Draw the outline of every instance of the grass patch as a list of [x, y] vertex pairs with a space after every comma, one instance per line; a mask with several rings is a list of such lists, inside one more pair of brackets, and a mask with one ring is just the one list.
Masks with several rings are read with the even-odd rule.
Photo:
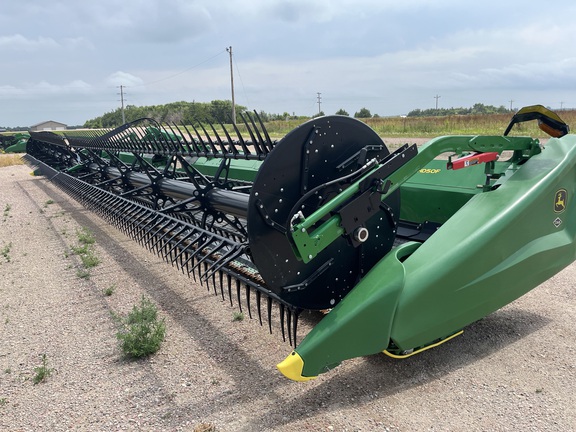
[[121, 330], [117, 334], [117, 338], [120, 342], [120, 346], [124, 354], [130, 358], [140, 358], [148, 356], [158, 351], [165, 337], [165, 332], [166, 328], [164, 319], [158, 320], [158, 313], [156, 305], [142, 295], [140, 305], [134, 305], [132, 311], [124, 317], [116, 317], [121, 326]]
[[12, 243], [11, 242], [6, 245], [0, 250], [0, 254], [3, 256], [7, 263], [11, 261], [10, 252], [10, 251], [12, 247]]
[[48, 367], [47, 357], [46, 354], [42, 354], [42, 362], [41, 366], [34, 368], [35, 375], [33, 379], [34, 384], [38, 384], [45, 381], [52, 373], [53, 369]]
[[25, 163], [24, 162], [19, 154], [13, 154], [7, 153], [9, 154], [0, 154], [0, 168], [3, 167], [11, 166], [16, 165], [22, 165]]
[[87, 228], [85, 227], [80, 228], [82, 229], [77, 230], [76, 235], [77, 233], [78, 242], [84, 245], [91, 245], [95, 243], [95, 237], [93, 233]]
[[103, 290], [103, 294], [106, 296], [111, 296], [115, 291], [116, 287], [115, 285], [111, 285], [111, 286]]
[[[90, 277], [89, 269], [96, 267], [101, 261], [99, 257], [95, 253], [93, 247], [95, 240], [94, 234], [87, 228], [84, 227], [76, 231], [78, 241], [78, 245], [71, 246], [70, 249], [72, 253], [79, 256], [82, 268], [78, 269], [77, 274], [78, 278], [87, 279]], [[65, 255], [67, 258], [67, 253], [65, 250]]]
[[87, 269], [95, 267], [100, 263], [100, 259], [95, 255], [93, 251], [92, 252], [91, 250], [86, 253], [81, 255], [80, 256], [81, 261], [84, 268]]
[[240, 312], [234, 312], [233, 315], [233, 321], [243, 321], [245, 317], [244, 313]]
[[3, 214], [4, 221], [9, 217], [9, 213], [11, 209], [11, 205], [10, 204], [6, 204], [4, 209]]

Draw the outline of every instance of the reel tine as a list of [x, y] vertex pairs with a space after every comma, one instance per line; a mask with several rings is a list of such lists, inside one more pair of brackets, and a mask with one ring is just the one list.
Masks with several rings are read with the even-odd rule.
[[287, 319], [286, 323], [288, 336], [289, 342], [289, 343], [292, 347], [292, 311], [288, 307], [286, 311], [287, 315]]
[[203, 124], [200, 121], [199, 124], [203, 131], [207, 139], [213, 155], [219, 154], [218, 153], [218, 151], [215, 145], [207, 131]]
[[223, 271], [219, 271], [219, 281], [222, 300], [223, 302], [225, 299], [224, 288], [223, 279], [224, 275]]
[[272, 301], [271, 297], [267, 296], [267, 316], [269, 325], [269, 329], [271, 335], [272, 333]]
[[256, 290], [256, 304], [259, 318], [259, 322], [261, 326], [263, 325], [262, 321], [261, 304], [261, 292], [258, 290]]
[[297, 345], [297, 331], [298, 323], [300, 312], [300, 310], [296, 309], [298, 310], [294, 310], [293, 329], [293, 335], [294, 347], [298, 346]]
[[264, 153], [260, 147], [259, 143], [255, 136], [253, 131], [249, 124], [244, 115], [240, 112], [239, 114], [246, 127], [251, 139], [252, 143], [254, 146], [257, 155], [263, 155]]
[[239, 309], [241, 313], [243, 312], [241, 302], [241, 283], [239, 279], [236, 279], [236, 288], [237, 298]]
[[252, 319], [251, 306], [251, 299], [250, 301], [251, 294], [251, 290], [249, 286], [247, 285], [245, 285], [245, 290], [246, 300], [249, 317], [251, 319]]
[[217, 273], [213, 272], [211, 277], [213, 286], [214, 294], [216, 295], [218, 294], [217, 290], [216, 281], [216, 274]]
[[238, 150], [235, 145], [230, 135], [224, 125], [220, 120], [219, 123], [223, 130], [227, 140], [229, 146], [234, 156], [236, 156], [239, 154]]
[[212, 123], [208, 123], [211, 128], [221, 149], [222, 155], [225, 155], [227, 152], [226, 147], [225, 149], [224, 143], [220, 136], [218, 134], [213, 124]]
[[[214, 241], [214, 238], [210, 236], [206, 235], [207, 239], [205, 242], [196, 249], [196, 253], [202, 253], [203, 248], [204, 249]], [[193, 270], [198, 269], [201, 264], [208, 259], [210, 254], [207, 253], [197, 261], [196, 265], [193, 268]], [[198, 272], [199, 276], [202, 280], [203, 278], [201, 272]], [[222, 241], [218, 247], [222, 247], [223, 242]], [[210, 252], [213, 253], [213, 251]]]
[[210, 273], [207, 277], [211, 276], [214, 273], [221, 270], [224, 266], [235, 259], [241, 255], [245, 252], [245, 248], [242, 244], [240, 247], [234, 247], [224, 254], [223, 254], [213, 263], [211, 268]]
[[231, 275], [227, 273], [227, 281], [228, 295], [230, 302], [230, 306], [233, 307], [232, 287], [232, 277]]
[[262, 151], [262, 155], [264, 155], [264, 156], [268, 154], [268, 151], [266, 147], [266, 144], [260, 133], [260, 132], [252, 116], [248, 116], [256, 134], [257, 140], [257, 142], [261, 145]]
[[256, 111], [254, 111], [257, 119], [258, 119], [259, 122], [263, 132], [266, 138], [266, 141], [269, 147], [270, 152], [273, 149], [274, 145], [271, 140], [266, 128], [262, 120]]
[[284, 304], [280, 303], [279, 302], [280, 315], [280, 319], [282, 334], [283, 339], [284, 343], [286, 341], [285, 328], [285, 308]]
[[[192, 124], [192, 127], [198, 138], [199, 142], [202, 146], [203, 148], [203, 152], [208, 153], [210, 153], [208, 146], [202, 138], [202, 137], [199, 133], [196, 127]], [[197, 145], [194, 141], [193, 137], [192, 136], [192, 142], [194, 143], [194, 147], [199, 149]]]

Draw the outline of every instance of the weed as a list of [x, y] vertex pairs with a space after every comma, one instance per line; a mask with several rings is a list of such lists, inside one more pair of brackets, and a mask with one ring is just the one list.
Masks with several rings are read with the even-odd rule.
[[50, 199], [46, 201], [44, 205], [44, 207], [48, 207], [48, 205], [54, 204], [54, 201], [51, 199]]
[[35, 375], [33, 379], [34, 384], [38, 384], [44, 381], [52, 374], [53, 370], [53, 369], [48, 367], [47, 357], [46, 354], [42, 354], [42, 365], [38, 367], [34, 368]]
[[[76, 234], [78, 239], [79, 245], [69, 247], [71, 252], [79, 256], [83, 267], [77, 271], [77, 276], [81, 278], [89, 278], [90, 274], [87, 270], [98, 265], [101, 261], [95, 254], [91, 246], [95, 243], [95, 238], [92, 232], [84, 227], [76, 231]], [[68, 254], [65, 250], [65, 257], [68, 257]]]
[[11, 374], [12, 371], [11, 368], [6, 368], [4, 371], [5, 374]]
[[144, 357], [152, 354], [159, 350], [161, 344], [165, 337], [165, 332], [166, 328], [164, 319], [160, 320], [158, 318], [157, 307], [149, 300], [142, 296], [140, 306], [134, 305], [132, 310], [126, 317], [117, 317], [121, 325], [121, 330], [117, 333], [117, 337], [120, 342], [121, 349], [127, 357], [136, 358]]
[[6, 204], [5, 207], [3, 214], [4, 220], [4, 221], [9, 217], [10, 209], [11, 211], [11, 206], [10, 204]]
[[85, 269], [87, 269], [92, 268], [96, 266], [100, 263], [100, 259], [91, 251], [87, 253], [80, 256], [83, 265]]
[[84, 227], [81, 228], [81, 229], [76, 232], [78, 239], [78, 241], [82, 244], [86, 245], [90, 245], [95, 243], [95, 239], [94, 235], [88, 228]]
[[73, 246], [70, 248], [73, 254], [80, 255], [87, 254], [89, 251], [89, 246], [87, 245], [83, 245], [81, 246]]
[[11, 258], [9, 254], [12, 246], [12, 244], [11, 242], [6, 245], [0, 250], [0, 254], [3, 256], [7, 263], [11, 261]]
[[111, 285], [111, 286], [103, 290], [104, 295], [107, 296], [111, 296], [114, 292], [116, 288], [116, 286], [115, 285]]
[[8, 402], [7, 398], [0, 398], [0, 406], [5, 406]]
[[243, 312], [234, 312], [233, 315], [233, 321], [243, 321], [245, 317]]

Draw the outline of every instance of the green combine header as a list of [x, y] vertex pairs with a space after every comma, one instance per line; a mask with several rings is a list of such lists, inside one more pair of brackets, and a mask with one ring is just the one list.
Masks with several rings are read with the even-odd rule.
[[[216, 293], [256, 312], [261, 323], [266, 319], [272, 329], [272, 308], [277, 307], [283, 336], [295, 347], [277, 367], [283, 375], [297, 381], [306, 381], [333, 368], [346, 359], [379, 353], [403, 359], [451, 339], [472, 323], [520, 297], [574, 261], [576, 229], [576, 138], [559, 116], [538, 105], [519, 110], [502, 136], [447, 136], [434, 139], [419, 148], [408, 144], [390, 152], [380, 137], [364, 123], [345, 116], [318, 117], [298, 127], [278, 141], [272, 141], [257, 115], [242, 116], [243, 124], [233, 127], [160, 125], [145, 118], [113, 130], [65, 134], [31, 133], [25, 159], [70, 195], [177, 268], [213, 288]], [[515, 124], [535, 120], [551, 137], [544, 146], [535, 138], [508, 136]], [[303, 310], [321, 311], [326, 314], [300, 342], [297, 333], [299, 316]]]

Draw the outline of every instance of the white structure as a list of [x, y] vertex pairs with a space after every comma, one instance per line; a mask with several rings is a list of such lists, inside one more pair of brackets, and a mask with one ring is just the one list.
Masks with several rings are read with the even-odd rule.
[[30, 129], [32, 131], [46, 131], [61, 130], [65, 130], [67, 129], [67, 125], [59, 122], [53, 121], [49, 120], [51, 121], [45, 121], [31, 126]]

